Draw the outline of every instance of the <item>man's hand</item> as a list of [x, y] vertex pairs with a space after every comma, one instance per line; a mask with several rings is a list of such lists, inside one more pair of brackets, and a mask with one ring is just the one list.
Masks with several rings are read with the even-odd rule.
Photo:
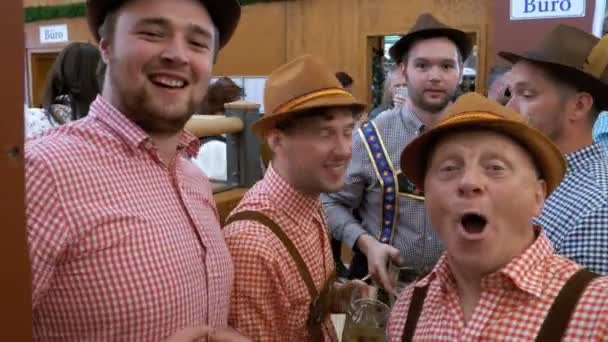
[[185, 328], [177, 332], [166, 340], [166, 342], [194, 342], [203, 341], [204, 338], [207, 337], [211, 329], [206, 325], [200, 325], [196, 326], [193, 326]]
[[388, 263], [391, 262], [398, 265], [401, 263], [399, 250], [388, 244], [381, 243], [370, 235], [364, 234], [359, 237], [356, 243], [358, 248], [366, 255], [368, 264], [368, 272], [374, 281], [392, 294], [396, 294], [395, 285], [389, 276], [388, 269]]
[[251, 342], [250, 339], [242, 335], [234, 329], [229, 327], [222, 328], [216, 329], [209, 334], [208, 342]]
[[[185, 328], [177, 332], [166, 340], [166, 342], [200, 342], [204, 341], [213, 342], [250, 342], [251, 340], [243, 336], [233, 329], [229, 327], [226, 327], [213, 329], [205, 325], [198, 325]], [[205, 338], [209, 338], [206, 341]]]
[[332, 313], [346, 313], [349, 309], [354, 292], [358, 292], [360, 294], [360, 298], [375, 298], [377, 290], [375, 287], [371, 286], [360, 280], [352, 280], [344, 283], [338, 282], [334, 283], [334, 298], [331, 309]]

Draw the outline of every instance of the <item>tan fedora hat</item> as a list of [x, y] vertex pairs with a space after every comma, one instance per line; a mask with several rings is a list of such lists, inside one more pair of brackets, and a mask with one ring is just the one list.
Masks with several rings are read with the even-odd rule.
[[420, 189], [424, 189], [424, 182], [429, 154], [439, 138], [455, 131], [468, 130], [480, 130], [497, 132], [509, 137], [518, 143], [526, 149], [539, 169], [542, 178], [547, 183], [547, 196], [559, 185], [565, 173], [566, 163], [559, 149], [544, 135], [536, 129], [528, 125], [521, 115], [514, 111], [476, 93], [469, 93], [460, 97], [452, 106], [448, 107], [446, 115], [439, 123], [406, 146], [401, 156], [401, 167], [406, 176]]
[[348, 107], [359, 114], [365, 109], [366, 105], [356, 100], [351, 93], [342, 88], [334, 73], [325, 63], [310, 55], [305, 55], [295, 59], [272, 72], [265, 84], [264, 97], [265, 114], [253, 124], [252, 128], [258, 137], [263, 138], [268, 129], [275, 127], [276, 123], [287, 118], [296, 113], [310, 109], [334, 107]]
[[426, 13], [419, 16], [415, 24], [408, 33], [398, 40], [389, 50], [389, 54], [394, 61], [401, 62], [400, 60], [409, 49], [413, 43], [419, 40], [440, 37], [445, 37], [453, 41], [459, 50], [461, 54], [463, 61], [467, 59], [472, 50], [473, 44], [469, 35], [462, 31], [451, 27], [442, 23], [430, 14]]
[[[207, 10], [211, 18], [219, 33], [219, 44], [221, 48], [227, 44], [237, 27], [241, 13], [241, 9], [238, 0], [199, 0]], [[100, 38], [99, 33], [99, 29], [105, 20], [108, 13], [119, 8], [130, 0], [87, 0], [87, 16], [89, 29], [99, 43]]]
[[518, 53], [502, 51], [497, 54], [512, 63], [522, 60], [536, 63], [555, 71], [555, 75], [565, 83], [574, 85], [579, 89], [590, 93], [593, 97], [599, 110], [608, 110], [608, 35], [601, 39], [574, 27], [559, 24], [547, 34], [536, 48], [526, 52]]

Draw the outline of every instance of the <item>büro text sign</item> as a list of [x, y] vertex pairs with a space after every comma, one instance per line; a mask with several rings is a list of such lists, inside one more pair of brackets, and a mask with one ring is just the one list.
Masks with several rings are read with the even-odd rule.
[[575, 17], [584, 17], [585, 15], [586, 0], [510, 0], [510, 20], [541, 19]]

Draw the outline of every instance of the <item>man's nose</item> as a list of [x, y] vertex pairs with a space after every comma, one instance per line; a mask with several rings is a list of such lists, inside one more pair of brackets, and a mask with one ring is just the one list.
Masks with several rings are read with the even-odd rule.
[[482, 184], [483, 180], [483, 176], [480, 171], [476, 168], [471, 167], [464, 170], [458, 187], [460, 195], [466, 197], [475, 196], [483, 192], [483, 186]]
[[167, 44], [161, 55], [162, 59], [168, 62], [179, 64], [184, 64], [188, 62], [187, 51], [187, 44], [177, 37], [170, 40]]

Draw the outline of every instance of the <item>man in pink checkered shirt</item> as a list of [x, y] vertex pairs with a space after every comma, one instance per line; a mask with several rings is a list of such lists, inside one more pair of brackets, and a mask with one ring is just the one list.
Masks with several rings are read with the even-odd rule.
[[[328, 227], [320, 203], [320, 192], [339, 190], [343, 185], [344, 174], [352, 153], [351, 139], [356, 119], [365, 106], [354, 98], [352, 94], [342, 88], [329, 67], [317, 58], [305, 54], [275, 70], [266, 82], [264, 103], [267, 110], [265, 116], [254, 123], [253, 129], [257, 136], [266, 142], [273, 155], [263, 179], [250, 189], [237, 207], [230, 215], [224, 228], [226, 241], [234, 262], [235, 279], [228, 322], [255, 341], [337, 341], [336, 331], [330, 319], [329, 312], [344, 312], [354, 288], [370, 290], [362, 281], [336, 285], [333, 258], [331, 252]], [[273, 222], [284, 238], [272, 230], [272, 224], [256, 219], [255, 215], [264, 215], [267, 220]]]
[[28, 142], [26, 146], [27, 229], [33, 277], [32, 292], [34, 340], [105, 341], [194, 341], [206, 337], [211, 341], [239, 341], [243, 338], [226, 326], [233, 272], [232, 263], [220, 230], [218, 217], [208, 179], [190, 160], [198, 151], [198, 139], [182, 129], [204, 97], [217, 51], [228, 42], [238, 23], [241, 8], [236, 0], [89, 0], [87, 4], [90, 27], [99, 44], [107, 68], [103, 93], [93, 102], [87, 118], [60, 127]]
[[429, 215], [447, 249], [430, 274], [404, 290], [394, 307], [387, 328], [388, 341], [606, 341], [608, 337], [608, 278], [586, 271], [574, 262], [556, 254], [541, 227], [533, 224], [532, 218], [540, 214], [546, 197], [559, 185], [565, 172], [565, 162], [558, 148], [538, 130], [530, 127], [518, 113], [480, 95], [472, 93], [461, 97], [447, 110], [446, 117], [435, 126], [408, 145], [401, 156], [403, 170], [417, 186], [424, 188]]

